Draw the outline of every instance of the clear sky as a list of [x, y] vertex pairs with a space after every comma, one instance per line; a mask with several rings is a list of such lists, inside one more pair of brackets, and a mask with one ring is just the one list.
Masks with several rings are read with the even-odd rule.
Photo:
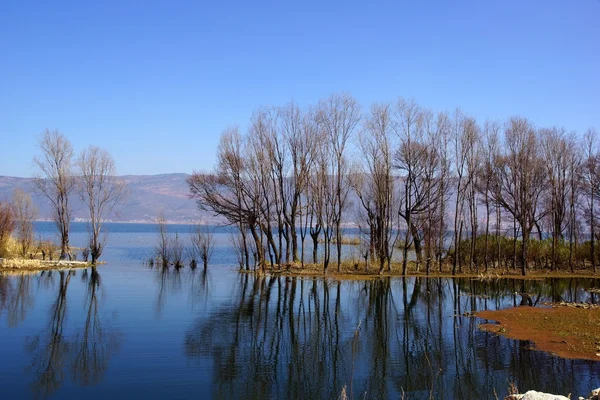
[[119, 174], [152, 174], [212, 168], [219, 132], [235, 123], [245, 128], [253, 110], [263, 105], [281, 105], [293, 99], [303, 106], [341, 90], [352, 94], [366, 110], [372, 102], [391, 101], [402, 95], [436, 111], [460, 108], [482, 121], [523, 114], [539, 126], [558, 125], [581, 133], [591, 125], [600, 129], [600, 0], [484, 0], [306, 1], [125, 1], [50, 1], [4, 0], [0, 8], [0, 175], [31, 176], [39, 137], [45, 128], [61, 130], [72, 142], [77, 151], [91, 144], [106, 148], [114, 156]]

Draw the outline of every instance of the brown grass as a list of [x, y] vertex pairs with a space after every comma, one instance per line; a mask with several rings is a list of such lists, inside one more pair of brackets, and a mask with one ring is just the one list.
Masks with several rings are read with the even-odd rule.
[[48, 260], [44, 261], [36, 259], [31, 259], [14, 258], [10, 259], [0, 259], [0, 271], [34, 271], [66, 268], [70, 269], [79, 268], [88, 268], [92, 263], [81, 261], [70, 261], [60, 260], [50, 261]]

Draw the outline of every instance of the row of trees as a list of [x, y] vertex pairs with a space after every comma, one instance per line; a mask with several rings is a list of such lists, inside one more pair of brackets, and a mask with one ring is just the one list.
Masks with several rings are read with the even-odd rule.
[[[59, 132], [46, 130], [40, 142], [41, 156], [33, 158], [39, 173], [34, 180], [35, 187], [50, 203], [54, 219], [60, 235], [60, 259], [72, 258], [69, 242], [70, 227], [72, 216], [72, 198], [77, 193], [88, 210], [89, 221], [88, 226], [89, 241], [88, 248], [83, 254], [90, 254], [92, 263], [96, 263], [102, 253], [107, 238], [102, 233], [103, 220], [111, 214], [114, 208], [123, 198], [126, 192], [124, 184], [116, 179], [115, 164], [109, 153], [97, 147], [91, 146], [76, 156], [68, 139]], [[12, 204], [0, 202], [0, 245], [16, 230], [20, 253], [23, 258], [28, 254], [34, 243], [34, 232], [32, 223], [38, 215], [29, 195], [18, 189], [13, 196]]]
[[[238, 228], [246, 268], [250, 268], [252, 256], [264, 270], [268, 260], [274, 266], [304, 261], [305, 239], [312, 240], [312, 263], [322, 262], [325, 273], [334, 258], [339, 271], [342, 263], [342, 226], [357, 223], [364, 239], [364, 256], [377, 263], [380, 272], [391, 268], [395, 249], [401, 247], [402, 273], [407, 271], [410, 249], [414, 249], [417, 268], [442, 270], [445, 265], [453, 271], [498, 268], [503, 257], [500, 236], [513, 238], [513, 267], [527, 273], [530, 240], [552, 238], [549, 266], [553, 269], [590, 264], [595, 273], [597, 261], [598, 222], [594, 215], [600, 187], [600, 153], [595, 131], [590, 129], [581, 139], [561, 128], [538, 128], [525, 118], [513, 117], [503, 123], [491, 122], [480, 123], [462, 111], [434, 113], [412, 101], [400, 99], [394, 103], [375, 104], [365, 113], [350, 95], [336, 94], [305, 110], [293, 103], [280, 107], [260, 108], [252, 117], [246, 134], [236, 127], [223, 131], [217, 153], [217, 164], [213, 172], [195, 172], [188, 180], [191, 197], [197, 200], [199, 208], [219, 215]], [[578, 258], [576, 249], [587, 237], [590, 241], [590, 253], [585, 259]], [[566, 246], [570, 249], [567, 265], [556, 254]], [[484, 241], [483, 252], [478, 250], [478, 237]], [[322, 241], [323, 246], [320, 260], [317, 249]]]
[[102, 253], [106, 240], [106, 236], [102, 234], [103, 220], [113, 212], [115, 206], [122, 200], [126, 193], [124, 184], [116, 178], [116, 172], [114, 160], [106, 150], [93, 146], [89, 147], [76, 156], [68, 139], [60, 132], [46, 130], [40, 142], [41, 156], [34, 158], [34, 162], [38, 168], [39, 174], [34, 181], [37, 189], [48, 199], [52, 207], [54, 220], [60, 233], [61, 247], [60, 258], [72, 257], [70, 252], [69, 235], [72, 216], [71, 195], [79, 191], [80, 198], [87, 208], [89, 217], [88, 228], [89, 241], [88, 245], [92, 263], [96, 263]]

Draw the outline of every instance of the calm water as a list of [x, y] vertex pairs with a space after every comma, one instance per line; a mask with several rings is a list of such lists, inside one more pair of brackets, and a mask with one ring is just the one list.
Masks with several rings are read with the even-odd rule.
[[[599, 301], [584, 291], [589, 287], [600, 287], [600, 280], [571, 279], [567, 280], [479, 282], [465, 279], [386, 279], [342, 282], [320, 279], [261, 278], [235, 272], [236, 257], [230, 249], [227, 231], [217, 233], [218, 246], [210, 270], [163, 271], [146, 267], [141, 262], [151, 255], [156, 236], [153, 225], [113, 224], [104, 258], [108, 263], [95, 269], [0, 276], [0, 399], [40, 397], [69, 398], [270, 398], [333, 399], [339, 397], [343, 387], [352, 398], [378, 398], [441, 399], [494, 399], [494, 389], [501, 399], [510, 381], [520, 388], [581, 395], [600, 385], [600, 362], [565, 360], [528, 349], [531, 343], [504, 339], [476, 329], [481, 320], [464, 316], [476, 310], [504, 308], [520, 300], [512, 295], [515, 291], [535, 292], [534, 300]], [[75, 224], [72, 242], [76, 247], [86, 242], [82, 224]], [[46, 236], [54, 234], [51, 224], [38, 224], [37, 229]], [[191, 227], [176, 226], [184, 239]]]

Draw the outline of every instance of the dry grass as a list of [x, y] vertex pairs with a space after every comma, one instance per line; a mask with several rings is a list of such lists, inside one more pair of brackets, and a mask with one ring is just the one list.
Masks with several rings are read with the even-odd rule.
[[84, 261], [76, 261], [56, 260], [52, 261], [46, 260], [14, 258], [12, 259], [0, 259], [0, 271], [22, 271], [27, 270], [34, 271], [66, 268], [70, 269], [77, 268], [87, 268], [92, 264]]
[[35, 259], [27, 259], [12, 258], [8, 259], [4, 259], [0, 260], [0, 268], [5, 269], [37, 269], [42, 268], [42, 261]]
[[[4, 258], [0, 258], [0, 271], [34, 271], [67, 268], [86, 268], [92, 264], [82, 261], [74, 261], [60, 260], [56, 259], [58, 248], [55, 244], [49, 241], [38, 242], [30, 248], [28, 258], [23, 258], [21, 254], [21, 250], [19, 242], [13, 237], [10, 237], [5, 241], [3, 250]], [[47, 259], [43, 261], [41, 249], [43, 248], [46, 253]], [[78, 248], [70, 248], [75, 252]]]

